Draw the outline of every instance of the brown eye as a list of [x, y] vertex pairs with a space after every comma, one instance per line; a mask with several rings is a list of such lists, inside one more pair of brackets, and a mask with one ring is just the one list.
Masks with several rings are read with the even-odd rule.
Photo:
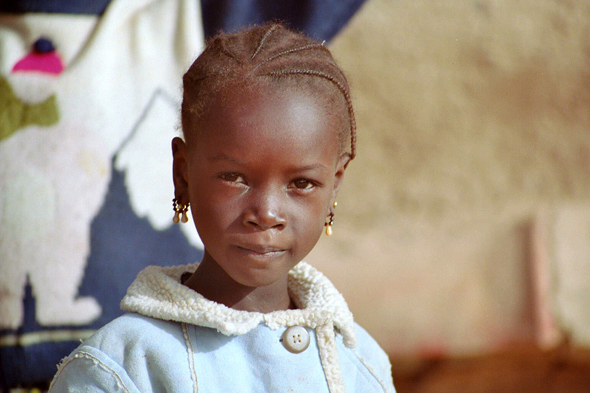
[[304, 189], [310, 189], [314, 186], [313, 183], [308, 180], [304, 179], [300, 179], [293, 181], [293, 186], [294, 184], [295, 188], [303, 190]]
[[228, 182], [237, 183], [243, 183], [244, 181], [243, 177], [240, 174], [236, 173], [223, 173], [218, 176], [223, 180], [224, 180]]

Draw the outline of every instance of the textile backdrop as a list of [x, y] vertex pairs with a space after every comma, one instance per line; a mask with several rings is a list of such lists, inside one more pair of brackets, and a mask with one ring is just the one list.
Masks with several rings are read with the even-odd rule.
[[172, 225], [171, 138], [178, 134], [182, 74], [201, 50], [204, 38], [222, 30], [230, 31], [248, 24], [279, 18], [319, 40], [330, 40], [362, 5], [363, 1], [245, 1], [180, 0], [22, 1], [0, 3], [0, 200], [0, 389], [44, 383], [53, 377], [57, 363], [95, 330], [121, 314], [118, 303], [137, 273], [147, 265], [189, 264], [200, 259], [203, 248], [192, 225]]

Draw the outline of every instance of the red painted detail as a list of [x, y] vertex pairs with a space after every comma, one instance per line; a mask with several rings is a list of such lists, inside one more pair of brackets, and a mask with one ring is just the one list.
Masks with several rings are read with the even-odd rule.
[[58, 54], [54, 51], [46, 53], [30, 53], [16, 63], [11, 72], [37, 72], [58, 75], [62, 73], [64, 69], [64, 66], [62, 61]]

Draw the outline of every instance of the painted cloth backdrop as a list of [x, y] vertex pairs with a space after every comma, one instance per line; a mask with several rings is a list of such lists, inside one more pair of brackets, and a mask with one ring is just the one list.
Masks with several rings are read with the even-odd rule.
[[148, 265], [186, 264], [200, 259], [202, 246], [192, 225], [172, 225], [171, 138], [178, 134], [182, 74], [202, 49], [204, 36], [277, 17], [321, 40], [330, 40], [359, 8], [364, 1], [227, 1], [164, 0], [58, 1], [18, 1], [0, 4], [0, 197], [0, 389], [45, 382], [55, 374], [57, 363], [95, 330], [120, 314], [119, 301], [138, 272]]

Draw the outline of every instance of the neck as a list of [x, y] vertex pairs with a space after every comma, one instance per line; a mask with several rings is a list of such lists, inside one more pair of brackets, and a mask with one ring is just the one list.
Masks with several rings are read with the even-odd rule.
[[214, 261], [205, 257], [197, 269], [184, 283], [184, 285], [196, 291], [209, 300], [216, 302], [237, 310], [266, 313], [293, 308], [296, 308], [289, 296], [287, 285], [287, 277], [270, 285], [261, 287], [251, 287], [240, 284], [234, 280]]

